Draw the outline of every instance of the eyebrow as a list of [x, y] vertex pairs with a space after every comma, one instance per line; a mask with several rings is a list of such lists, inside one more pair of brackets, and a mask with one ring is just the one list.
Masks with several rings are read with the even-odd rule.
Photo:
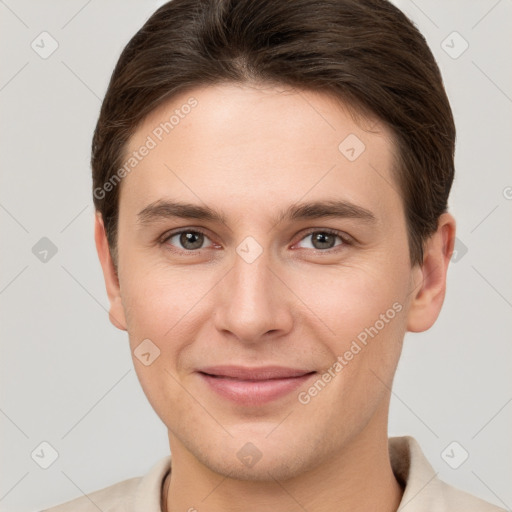
[[[302, 220], [326, 218], [346, 218], [355, 219], [368, 224], [375, 224], [377, 219], [374, 213], [363, 207], [345, 200], [326, 200], [306, 203], [293, 204], [278, 214], [276, 218], [276, 224], [285, 220]], [[218, 222], [226, 224], [226, 218], [223, 213], [207, 206], [198, 205], [167, 200], [157, 200], [140, 211], [137, 216], [138, 224], [144, 225], [161, 220], [173, 218], [196, 219], [206, 221]]]

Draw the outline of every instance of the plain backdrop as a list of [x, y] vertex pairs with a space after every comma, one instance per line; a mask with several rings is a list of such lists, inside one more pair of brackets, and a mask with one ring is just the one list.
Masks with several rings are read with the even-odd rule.
[[[1, 161], [0, 218], [2, 233], [0, 272], [1, 348], [0, 424], [2, 431], [1, 453], [0, 510], [22, 512], [40, 510], [131, 477], [145, 474], [156, 461], [169, 453], [166, 430], [148, 403], [135, 376], [126, 333], [116, 330], [107, 319], [108, 303], [93, 241], [93, 212], [89, 161], [91, 137], [110, 76], [122, 48], [161, 2], [126, 0], [50, 0], [44, 1], [0, 0], [0, 49]], [[423, 334], [407, 334], [403, 354], [395, 380], [390, 415], [390, 435], [413, 435], [442, 479], [509, 510], [512, 505], [512, 337], [512, 149], [512, 43], [511, 38], [512, 4], [511, 0], [402, 0], [398, 4], [425, 35], [440, 66], [456, 120], [458, 132], [455, 180], [449, 208], [458, 220], [457, 255], [449, 269], [447, 294], [443, 310], [435, 326]], [[59, 456], [46, 470], [36, 456], [44, 451], [46, 457]]]

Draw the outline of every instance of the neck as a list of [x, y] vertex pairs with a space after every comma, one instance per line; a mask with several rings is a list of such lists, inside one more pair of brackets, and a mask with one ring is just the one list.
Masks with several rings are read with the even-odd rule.
[[401, 501], [403, 490], [393, 474], [389, 456], [387, 434], [385, 430], [379, 435], [367, 428], [338, 453], [318, 467], [282, 482], [276, 480], [262, 481], [237, 480], [217, 474], [201, 464], [175, 438], [172, 444], [173, 461], [171, 473], [167, 479], [164, 494], [163, 512], [200, 511], [207, 508], [209, 512], [256, 512], [270, 508], [286, 512], [297, 511], [298, 507], [313, 512], [333, 512], [341, 509], [355, 512], [373, 510], [384, 512], [396, 512]]

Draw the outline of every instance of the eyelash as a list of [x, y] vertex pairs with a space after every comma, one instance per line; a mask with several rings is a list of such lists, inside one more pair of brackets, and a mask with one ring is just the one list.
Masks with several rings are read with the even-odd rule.
[[[328, 228], [312, 228], [302, 236], [297, 243], [300, 242], [309, 236], [315, 233], [322, 233], [332, 235], [337, 237], [341, 240], [341, 244], [335, 245], [334, 247], [326, 249], [309, 249], [319, 253], [328, 253], [336, 251], [345, 246], [355, 245], [353, 239], [347, 235], [341, 232]], [[180, 249], [167, 243], [172, 237], [185, 233], [198, 233], [209, 239], [211, 239], [206, 232], [199, 228], [190, 228], [188, 229], [183, 229], [165, 234], [159, 242], [159, 244], [163, 246], [168, 250], [183, 254], [192, 255], [200, 253], [204, 248], [193, 250]]]
[[311, 228], [301, 237], [299, 241], [303, 240], [309, 236], [315, 233], [320, 233], [332, 235], [338, 237], [342, 243], [331, 248], [327, 249], [311, 249], [316, 252], [325, 253], [333, 252], [339, 250], [344, 246], [348, 246], [353, 245], [353, 240], [347, 235], [343, 233], [333, 229], [327, 228]]

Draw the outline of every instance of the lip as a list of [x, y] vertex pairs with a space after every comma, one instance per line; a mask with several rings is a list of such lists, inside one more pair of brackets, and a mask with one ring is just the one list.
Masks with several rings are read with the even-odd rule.
[[200, 377], [211, 389], [224, 398], [228, 399], [240, 405], [261, 405], [278, 399], [292, 392], [313, 376], [317, 372], [309, 370], [273, 366], [257, 367], [253, 368], [238, 366], [216, 366], [212, 367], [202, 368], [197, 372]]

